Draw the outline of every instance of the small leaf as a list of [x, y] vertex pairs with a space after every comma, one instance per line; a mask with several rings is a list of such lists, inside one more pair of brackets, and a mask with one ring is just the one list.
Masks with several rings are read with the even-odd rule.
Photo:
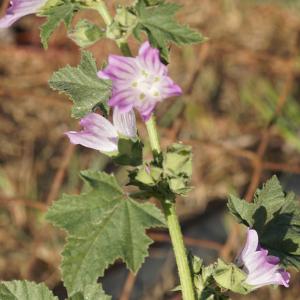
[[88, 285], [84, 287], [84, 291], [83, 292], [79, 292], [75, 294], [68, 300], [110, 300], [112, 299], [111, 296], [106, 295], [102, 288], [102, 286], [98, 284], [91, 284], [93, 285]]
[[37, 284], [32, 282], [24, 281], [18, 281], [14, 281], [6, 282], [0, 282], [0, 299], [3, 300], [58, 300], [58, 298], [54, 296], [51, 292], [46, 286], [45, 284]]
[[287, 267], [292, 265], [300, 271], [300, 206], [293, 193], [285, 195], [279, 182], [276, 176], [274, 176], [266, 182], [262, 189], [258, 189], [255, 195], [253, 203], [248, 203], [244, 200], [231, 196], [228, 201], [228, 208], [237, 220], [237, 221], [255, 229], [259, 236], [259, 240], [262, 247], [269, 250], [271, 255], [279, 256], [282, 264]]
[[93, 44], [102, 38], [105, 34], [105, 32], [103, 31], [97, 26], [84, 19], [81, 19], [76, 25], [74, 29], [69, 32], [68, 35], [78, 46], [83, 48], [87, 47]]
[[108, 108], [107, 101], [111, 95], [111, 84], [110, 80], [100, 79], [97, 75], [97, 67], [94, 59], [91, 53], [86, 51], [82, 51], [82, 55], [80, 65], [76, 67], [67, 66], [59, 70], [53, 74], [49, 81], [50, 88], [66, 93], [74, 103], [72, 111], [72, 116], [76, 118], [84, 117], [87, 113], [91, 112], [96, 107], [102, 104], [108, 113]]
[[201, 34], [196, 31], [192, 30], [187, 26], [178, 24], [174, 18], [176, 13], [180, 9], [179, 5], [171, 3], [160, 3], [155, 6], [147, 6], [147, 0], [139, 0], [135, 7], [135, 11], [138, 18], [138, 22], [133, 32], [138, 40], [142, 30], [145, 31], [153, 47], [159, 48], [162, 56], [168, 62], [168, 49], [167, 42], [173, 42], [179, 45], [203, 42], [204, 39]]
[[47, 214], [47, 218], [55, 225], [68, 231], [69, 235], [67, 244], [62, 254], [63, 256], [62, 269], [64, 282], [68, 290], [72, 295], [76, 292], [83, 290], [86, 285], [96, 283], [98, 277], [103, 275], [106, 268], [118, 258], [122, 258], [132, 272], [137, 272], [147, 255], [147, 250], [149, 245], [152, 241], [145, 233], [146, 228], [165, 226], [164, 218], [160, 210], [151, 204], [140, 204], [127, 197], [116, 182], [113, 176], [100, 172], [87, 171], [82, 174], [91, 186], [90, 192], [76, 196], [65, 196], [60, 200], [54, 203]]
[[69, 0], [62, 1], [48, 1], [41, 11], [39, 15], [47, 17], [47, 21], [41, 26], [41, 40], [44, 48], [47, 49], [48, 47], [48, 41], [50, 37], [54, 30], [58, 27], [61, 22], [64, 22], [68, 29], [70, 25], [73, 17], [74, 12], [78, 10], [78, 5], [73, 3]]

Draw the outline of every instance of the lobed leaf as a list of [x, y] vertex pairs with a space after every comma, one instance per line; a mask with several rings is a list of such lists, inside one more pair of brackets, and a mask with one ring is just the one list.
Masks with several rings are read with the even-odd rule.
[[154, 6], [148, 6], [147, 0], [139, 0], [136, 4], [135, 8], [136, 14], [138, 18], [138, 22], [133, 32], [138, 39], [142, 31], [146, 32], [151, 43], [155, 47], [160, 49], [162, 57], [168, 62], [168, 42], [173, 42], [179, 45], [203, 42], [204, 40], [203, 36], [198, 32], [191, 29], [185, 25], [178, 24], [174, 16], [181, 6], [173, 3], [160, 3]]
[[2, 282], [0, 284], [0, 299], [3, 300], [58, 300], [46, 286], [45, 284], [39, 284], [31, 282], [25, 281], [18, 281], [14, 280], [16, 281]]
[[41, 26], [41, 30], [40, 34], [42, 43], [44, 48], [47, 49], [48, 47], [48, 41], [51, 35], [54, 31], [63, 21], [68, 29], [69, 28], [75, 11], [77, 11], [79, 7], [77, 3], [72, 3], [70, 0], [58, 1], [49, 0], [41, 10], [40, 15], [47, 17], [47, 21]]
[[102, 286], [98, 284], [93, 284], [91, 285], [87, 285], [84, 289], [84, 291], [74, 294], [69, 300], [110, 300], [112, 299], [111, 296], [106, 295], [102, 288]]
[[67, 66], [59, 70], [53, 74], [49, 81], [50, 87], [55, 90], [66, 93], [70, 97], [74, 104], [72, 111], [72, 116], [76, 118], [80, 118], [92, 111], [97, 106], [102, 105], [106, 112], [108, 112], [107, 100], [111, 97], [111, 84], [110, 80], [100, 79], [97, 75], [97, 67], [94, 59], [91, 53], [87, 51], [82, 51], [81, 61], [78, 67]]
[[63, 278], [66, 286], [71, 295], [82, 290], [87, 285], [95, 283], [98, 277], [103, 275], [106, 268], [117, 259], [121, 258], [132, 272], [137, 272], [148, 253], [147, 252], [148, 247], [152, 241], [145, 233], [146, 228], [165, 226], [164, 218], [160, 210], [151, 204], [140, 204], [129, 198], [123, 193], [113, 177], [105, 173], [99, 172], [87, 171], [82, 173], [83, 177], [90, 184], [91, 188], [89, 192], [78, 196], [65, 196], [51, 207], [47, 215], [47, 219], [55, 225], [68, 231], [69, 235], [67, 244], [62, 254], [63, 258], [62, 267]]
[[258, 189], [254, 197], [253, 203], [248, 203], [244, 200], [231, 196], [228, 201], [228, 207], [230, 211], [237, 220], [237, 221], [255, 229], [258, 233], [260, 242], [262, 246], [270, 251], [270, 254], [279, 256], [283, 265], [288, 266], [293, 266], [300, 271], [300, 207], [293, 193], [285, 195], [279, 182], [275, 175], [270, 180], [266, 182], [262, 189]]

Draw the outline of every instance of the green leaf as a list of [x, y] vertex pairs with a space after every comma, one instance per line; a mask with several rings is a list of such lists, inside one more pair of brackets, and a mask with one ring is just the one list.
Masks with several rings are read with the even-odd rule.
[[218, 284], [222, 287], [224, 288], [243, 295], [249, 293], [251, 290], [250, 286], [249, 286], [243, 282], [246, 280], [247, 275], [241, 270], [236, 266], [233, 264], [227, 264], [223, 261], [219, 258], [213, 273], [213, 277]]
[[69, 300], [110, 300], [112, 299], [111, 296], [106, 295], [102, 288], [103, 287], [98, 284], [91, 284], [93, 285], [88, 285], [84, 287], [84, 291], [83, 292], [79, 292], [73, 295]]
[[272, 255], [279, 256], [283, 265], [288, 266], [293, 266], [300, 271], [300, 207], [293, 193], [285, 195], [279, 182], [275, 175], [270, 180], [266, 182], [262, 189], [258, 189], [254, 198], [253, 203], [247, 203], [246, 201], [230, 195], [228, 203], [228, 207], [230, 211], [237, 220], [237, 221], [255, 229], [258, 232], [260, 244], [265, 248], [269, 250]]
[[80, 65], [76, 67], [67, 66], [59, 70], [53, 74], [49, 81], [50, 87], [55, 90], [66, 93], [74, 103], [72, 111], [72, 116], [76, 118], [84, 117], [87, 113], [91, 112], [96, 107], [102, 105], [107, 113], [108, 109], [107, 101], [111, 95], [111, 81], [109, 80], [100, 79], [97, 75], [97, 67], [94, 59], [91, 53], [87, 51], [82, 51], [82, 55]]
[[251, 227], [254, 222], [252, 218], [254, 214], [254, 212], [256, 208], [253, 204], [249, 203], [244, 200], [242, 200], [237, 197], [233, 195], [230, 195], [229, 198], [228, 203], [227, 205], [231, 213], [238, 221], [239, 222], [244, 224], [248, 227]]
[[41, 26], [41, 40], [44, 48], [47, 49], [48, 47], [48, 41], [51, 35], [55, 29], [59, 26], [63, 21], [68, 29], [70, 25], [73, 17], [74, 12], [78, 10], [79, 6], [73, 3], [69, 0], [65, 0], [63, 1], [48, 1], [41, 11], [39, 15], [47, 17], [47, 21]]
[[101, 172], [86, 171], [81, 173], [85, 180], [90, 186], [90, 191], [84, 194], [77, 196], [65, 196], [60, 200], [54, 203], [47, 214], [47, 219], [55, 225], [68, 231], [69, 235], [67, 244], [62, 254], [63, 255], [62, 270], [64, 282], [68, 290], [72, 295], [76, 292], [83, 290], [86, 285], [95, 283], [98, 277], [103, 275], [105, 269], [117, 259], [121, 258], [132, 272], [137, 272], [148, 253], [147, 252], [148, 247], [152, 241], [145, 233], [145, 230], [150, 227], [165, 226], [164, 218], [160, 210], [151, 204], [139, 204], [124, 194], [120, 187], [112, 176]]
[[197, 43], [202, 42], [204, 39], [202, 35], [196, 31], [192, 30], [187, 26], [178, 24], [175, 19], [175, 15], [181, 6], [173, 3], [161, 3], [156, 6], [147, 6], [147, 0], [139, 0], [135, 7], [135, 12], [138, 18], [138, 22], [133, 32], [138, 40], [142, 31], [146, 32], [151, 43], [156, 48], [160, 49], [162, 57], [168, 62], [168, 42], [173, 42], [179, 45]]
[[81, 19], [76, 25], [74, 29], [69, 32], [68, 35], [78, 46], [83, 48], [89, 46], [93, 44], [99, 40], [105, 35], [105, 31], [103, 31], [97, 26], [84, 19]]
[[58, 298], [54, 296], [51, 292], [46, 286], [45, 284], [37, 284], [32, 282], [24, 281], [12, 281], [8, 282], [0, 282], [0, 299], [3, 300], [58, 300]]

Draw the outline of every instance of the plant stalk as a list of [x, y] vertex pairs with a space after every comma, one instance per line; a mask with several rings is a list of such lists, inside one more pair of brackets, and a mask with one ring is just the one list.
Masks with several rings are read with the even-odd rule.
[[[164, 212], [167, 222], [178, 269], [179, 276], [180, 280], [183, 300], [196, 300], [194, 291], [193, 284], [190, 267], [188, 262], [187, 255], [179, 222], [176, 212], [174, 203], [165, 199], [162, 203], [163, 208]], [[160, 143], [155, 120], [153, 114], [150, 119], [146, 123], [148, 133], [151, 147], [154, 156], [161, 153]], [[99, 0], [97, 7], [98, 12], [102, 17], [107, 26], [111, 24], [113, 20], [109, 13], [104, 1]], [[116, 41], [123, 55], [128, 56], [132, 56], [130, 49], [126, 41]]]
[[[192, 279], [191, 272], [187, 258], [187, 254], [183, 240], [183, 236], [181, 230], [174, 203], [165, 199], [162, 203], [163, 208], [164, 212], [167, 222], [175, 256], [180, 280], [183, 300], [195, 300], [195, 296]], [[147, 128], [149, 136], [151, 148], [155, 156], [161, 152], [158, 134], [155, 120], [153, 115], [146, 123]]]

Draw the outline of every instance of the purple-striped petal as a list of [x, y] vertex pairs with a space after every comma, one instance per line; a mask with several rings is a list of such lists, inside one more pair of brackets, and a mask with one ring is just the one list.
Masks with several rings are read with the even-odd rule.
[[71, 143], [75, 144], [79, 144], [83, 146], [104, 152], [113, 152], [118, 150], [118, 136], [117, 131], [113, 125], [106, 119], [98, 114], [94, 113], [90, 113], [80, 121], [81, 126], [83, 126], [83, 130], [79, 132], [74, 131], [70, 131], [65, 133], [69, 138]]
[[118, 108], [120, 112], [128, 112], [133, 108], [137, 109], [145, 120], [149, 119], [157, 103], [162, 101], [168, 97], [175, 96], [182, 94], [181, 88], [173, 82], [171, 78], [167, 76], [167, 67], [161, 63], [159, 52], [157, 49], [151, 47], [149, 42], [145, 42], [139, 49], [139, 54], [136, 58], [110, 55], [108, 60], [108, 64], [104, 70], [98, 72], [98, 77], [112, 80], [112, 96], [108, 103], [110, 106]]
[[0, 20], [0, 28], [6, 28], [10, 26], [19, 19], [24, 16], [27, 15], [35, 13], [41, 8], [46, 1], [47, 0], [12, 0], [10, 5], [6, 12], [6, 14]]
[[283, 285], [288, 288], [290, 278], [290, 274], [283, 269], [279, 268], [280, 259], [277, 257], [268, 255], [268, 250], [264, 249], [260, 246], [257, 232], [253, 229], [249, 229], [247, 233], [247, 239], [244, 247], [240, 254], [236, 259], [237, 265], [241, 267], [247, 274], [246, 283], [253, 286], [253, 290], [254, 289], [267, 285], [273, 284], [278, 285]]
[[128, 111], [130, 112], [123, 113], [117, 108], [115, 108], [113, 114], [113, 122], [114, 126], [118, 132], [126, 137], [131, 138], [136, 138], [137, 134], [136, 121], [135, 114], [133, 110]]

